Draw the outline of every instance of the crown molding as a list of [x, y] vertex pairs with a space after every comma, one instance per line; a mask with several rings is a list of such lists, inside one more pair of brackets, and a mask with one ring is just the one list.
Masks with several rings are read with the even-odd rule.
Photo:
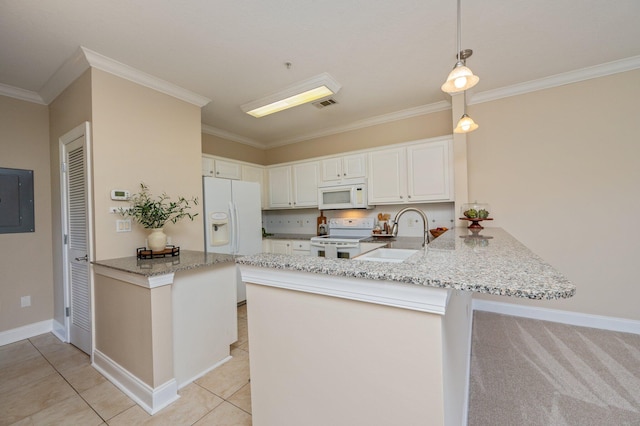
[[594, 66], [555, 75], [523, 83], [477, 93], [472, 96], [468, 103], [470, 105], [482, 103], [541, 90], [560, 86], [628, 71], [640, 68], [640, 56], [635, 56]]
[[447, 100], [420, 106], [361, 120], [342, 126], [335, 127], [323, 130], [324, 131], [310, 133], [286, 139], [276, 142], [266, 144], [268, 148], [273, 148], [331, 135], [387, 123], [410, 118], [446, 110], [451, 109], [451, 103]]
[[146, 73], [114, 60], [84, 47], [80, 47], [90, 66], [131, 81], [141, 85], [171, 96], [200, 107], [207, 105], [212, 100], [208, 98]]
[[267, 149], [266, 145], [257, 141], [238, 135], [234, 133], [230, 132], [202, 123], [201, 128], [202, 133], [208, 134], [232, 141], [237, 142], [251, 146], [255, 148], [262, 149]]
[[50, 78], [40, 91], [40, 95], [46, 104], [51, 102], [90, 67], [101, 70], [184, 101], [197, 106], [202, 107], [209, 103], [210, 99], [148, 74], [100, 54], [84, 47], [80, 46], [76, 51]]
[[47, 105], [47, 104], [40, 95], [36, 92], [31, 91], [0, 83], [0, 95], [9, 97], [25, 101], [39, 104], [43, 105]]
[[61, 94], [64, 90], [87, 70], [90, 66], [83, 52], [81, 47], [79, 47], [72, 56], [67, 59], [54, 73], [44, 85], [39, 92], [40, 95], [47, 104], [51, 103], [57, 96]]

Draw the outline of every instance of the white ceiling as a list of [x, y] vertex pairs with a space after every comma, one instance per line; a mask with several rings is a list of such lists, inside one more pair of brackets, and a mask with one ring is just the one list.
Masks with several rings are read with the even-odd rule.
[[[213, 100], [202, 109], [202, 122], [207, 131], [257, 146], [275, 146], [348, 127], [373, 118], [441, 104], [451, 98], [439, 89], [456, 60], [456, 0], [447, 0], [113, 0], [0, 0], [0, 83], [39, 94], [53, 75], [81, 46]], [[467, 64], [481, 79], [469, 96], [555, 75], [640, 55], [640, 0], [462, 0], [462, 47], [475, 50]], [[239, 106], [326, 71], [343, 86], [334, 98], [339, 104], [321, 110], [309, 104], [259, 119], [244, 114]]]

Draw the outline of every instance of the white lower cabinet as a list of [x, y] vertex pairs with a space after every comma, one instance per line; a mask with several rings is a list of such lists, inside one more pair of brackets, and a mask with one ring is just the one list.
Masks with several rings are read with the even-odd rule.
[[307, 256], [311, 254], [310, 249], [310, 240], [287, 240], [265, 239], [263, 242], [263, 252], [269, 253], [282, 254], [307, 255]]
[[373, 205], [380, 204], [397, 204], [439, 201], [451, 201], [453, 197], [453, 150], [452, 140], [448, 138], [443, 140], [415, 144], [402, 147], [375, 151], [369, 154], [369, 203]]
[[292, 245], [292, 254], [310, 256], [311, 254], [310, 244], [310, 240], [293, 240], [291, 241]]
[[270, 253], [281, 254], [292, 254], [292, 244], [290, 240], [270, 240]]

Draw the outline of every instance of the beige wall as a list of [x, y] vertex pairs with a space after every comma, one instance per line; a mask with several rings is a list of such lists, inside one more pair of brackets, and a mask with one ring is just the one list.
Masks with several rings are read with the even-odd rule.
[[[0, 234], [0, 332], [29, 324], [51, 319], [53, 311], [52, 262], [51, 245], [51, 208], [48, 127], [48, 107], [7, 97], [0, 96], [0, 167], [33, 170], [34, 184], [35, 232], [4, 234]], [[21, 296], [31, 296], [31, 307], [21, 308]]]
[[266, 151], [266, 164], [273, 164], [329, 155], [399, 143], [452, 134], [450, 110], [435, 113], [387, 123], [324, 137], [270, 149]]
[[64, 324], [64, 295], [62, 261], [62, 239], [60, 185], [60, 161], [59, 138], [85, 121], [91, 121], [91, 73], [87, 71], [62, 92], [49, 106], [49, 131], [51, 175], [51, 189], [52, 211], [51, 215], [52, 233], [54, 296], [54, 320], [60, 324]]
[[[156, 196], [165, 191], [173, 200], [180, 196], [188, 197], [197, 196], [202, 202], [200, 108], [194, 105], [96, 69], [92, 69], [92, 109], [94, 205], [96, 259], [107, 259], [135, 255], [135, 248], [144, 246], [148, 231], [134, 223], [132, 232], [116, 233], [116, 219], [123, 219], [118, 215], [109, 213], [109, 206], [126, 206], [127, 202], [118, 202], [110, 200], [110, 190], [115, 189], [129, 189], [132, 194], [139, 191], [141, 181], [149, 186], [152, 194]], [[172, 238], [172, 243], [184, 249], [203, 250], [204, 245], [201, 203], [191, 210], [200, 213], [193, 222], [187, 220], [165, 226], [165, 233]]]
[[640, 211], [638, 188], [640, 181], [640, 148], [637, 125], [637, 104], [640, 97], [640, 69], [615, 75], [471, 106], [468, 112], [481, 127], [468, 138], [469, 199], [487, 202], [492, 205], [494, 221], [493, 226], [501, 226], [566, 275], [577, 287], [577, 296], [563, 301], [529, 302], [498, 297], [485, 297], [495, 301], [527, 304], [536, 306], [639, 320], [640, 281], [639, 250], [634, 212]]
[[249, 162], [255, 164], [266, 165], [266, 151], [263, 149], [255, 148], [251, 146], [244, 144], [228, 140], [206, 133], [202, 133], [202, 153], [219, 156], [236, 160]]

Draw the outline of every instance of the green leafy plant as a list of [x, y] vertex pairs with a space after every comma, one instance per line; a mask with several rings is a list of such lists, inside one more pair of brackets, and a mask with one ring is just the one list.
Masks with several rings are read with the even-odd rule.
[[189, 199], [180, 196], [177, 201], [171, 201], [169, 196], [164, 192], [155, 199], [150, 196], [148, 186], [143, 183], [140, 183], [141, 191], [131, 196], [129, 200], [132, 205], [128, 208], [119, 208], [118, 210], [121, 215], [125, 217], [130, 217], [147, 229], [160, 228], [164, 227], [167, 222], [175, 223], [186, 217], [192, 220], [199, 214], [197, 213], [193, 214], [187, 211], [191, 209], [191, 203], [198, 206], [198, 200], [196, 196]]

